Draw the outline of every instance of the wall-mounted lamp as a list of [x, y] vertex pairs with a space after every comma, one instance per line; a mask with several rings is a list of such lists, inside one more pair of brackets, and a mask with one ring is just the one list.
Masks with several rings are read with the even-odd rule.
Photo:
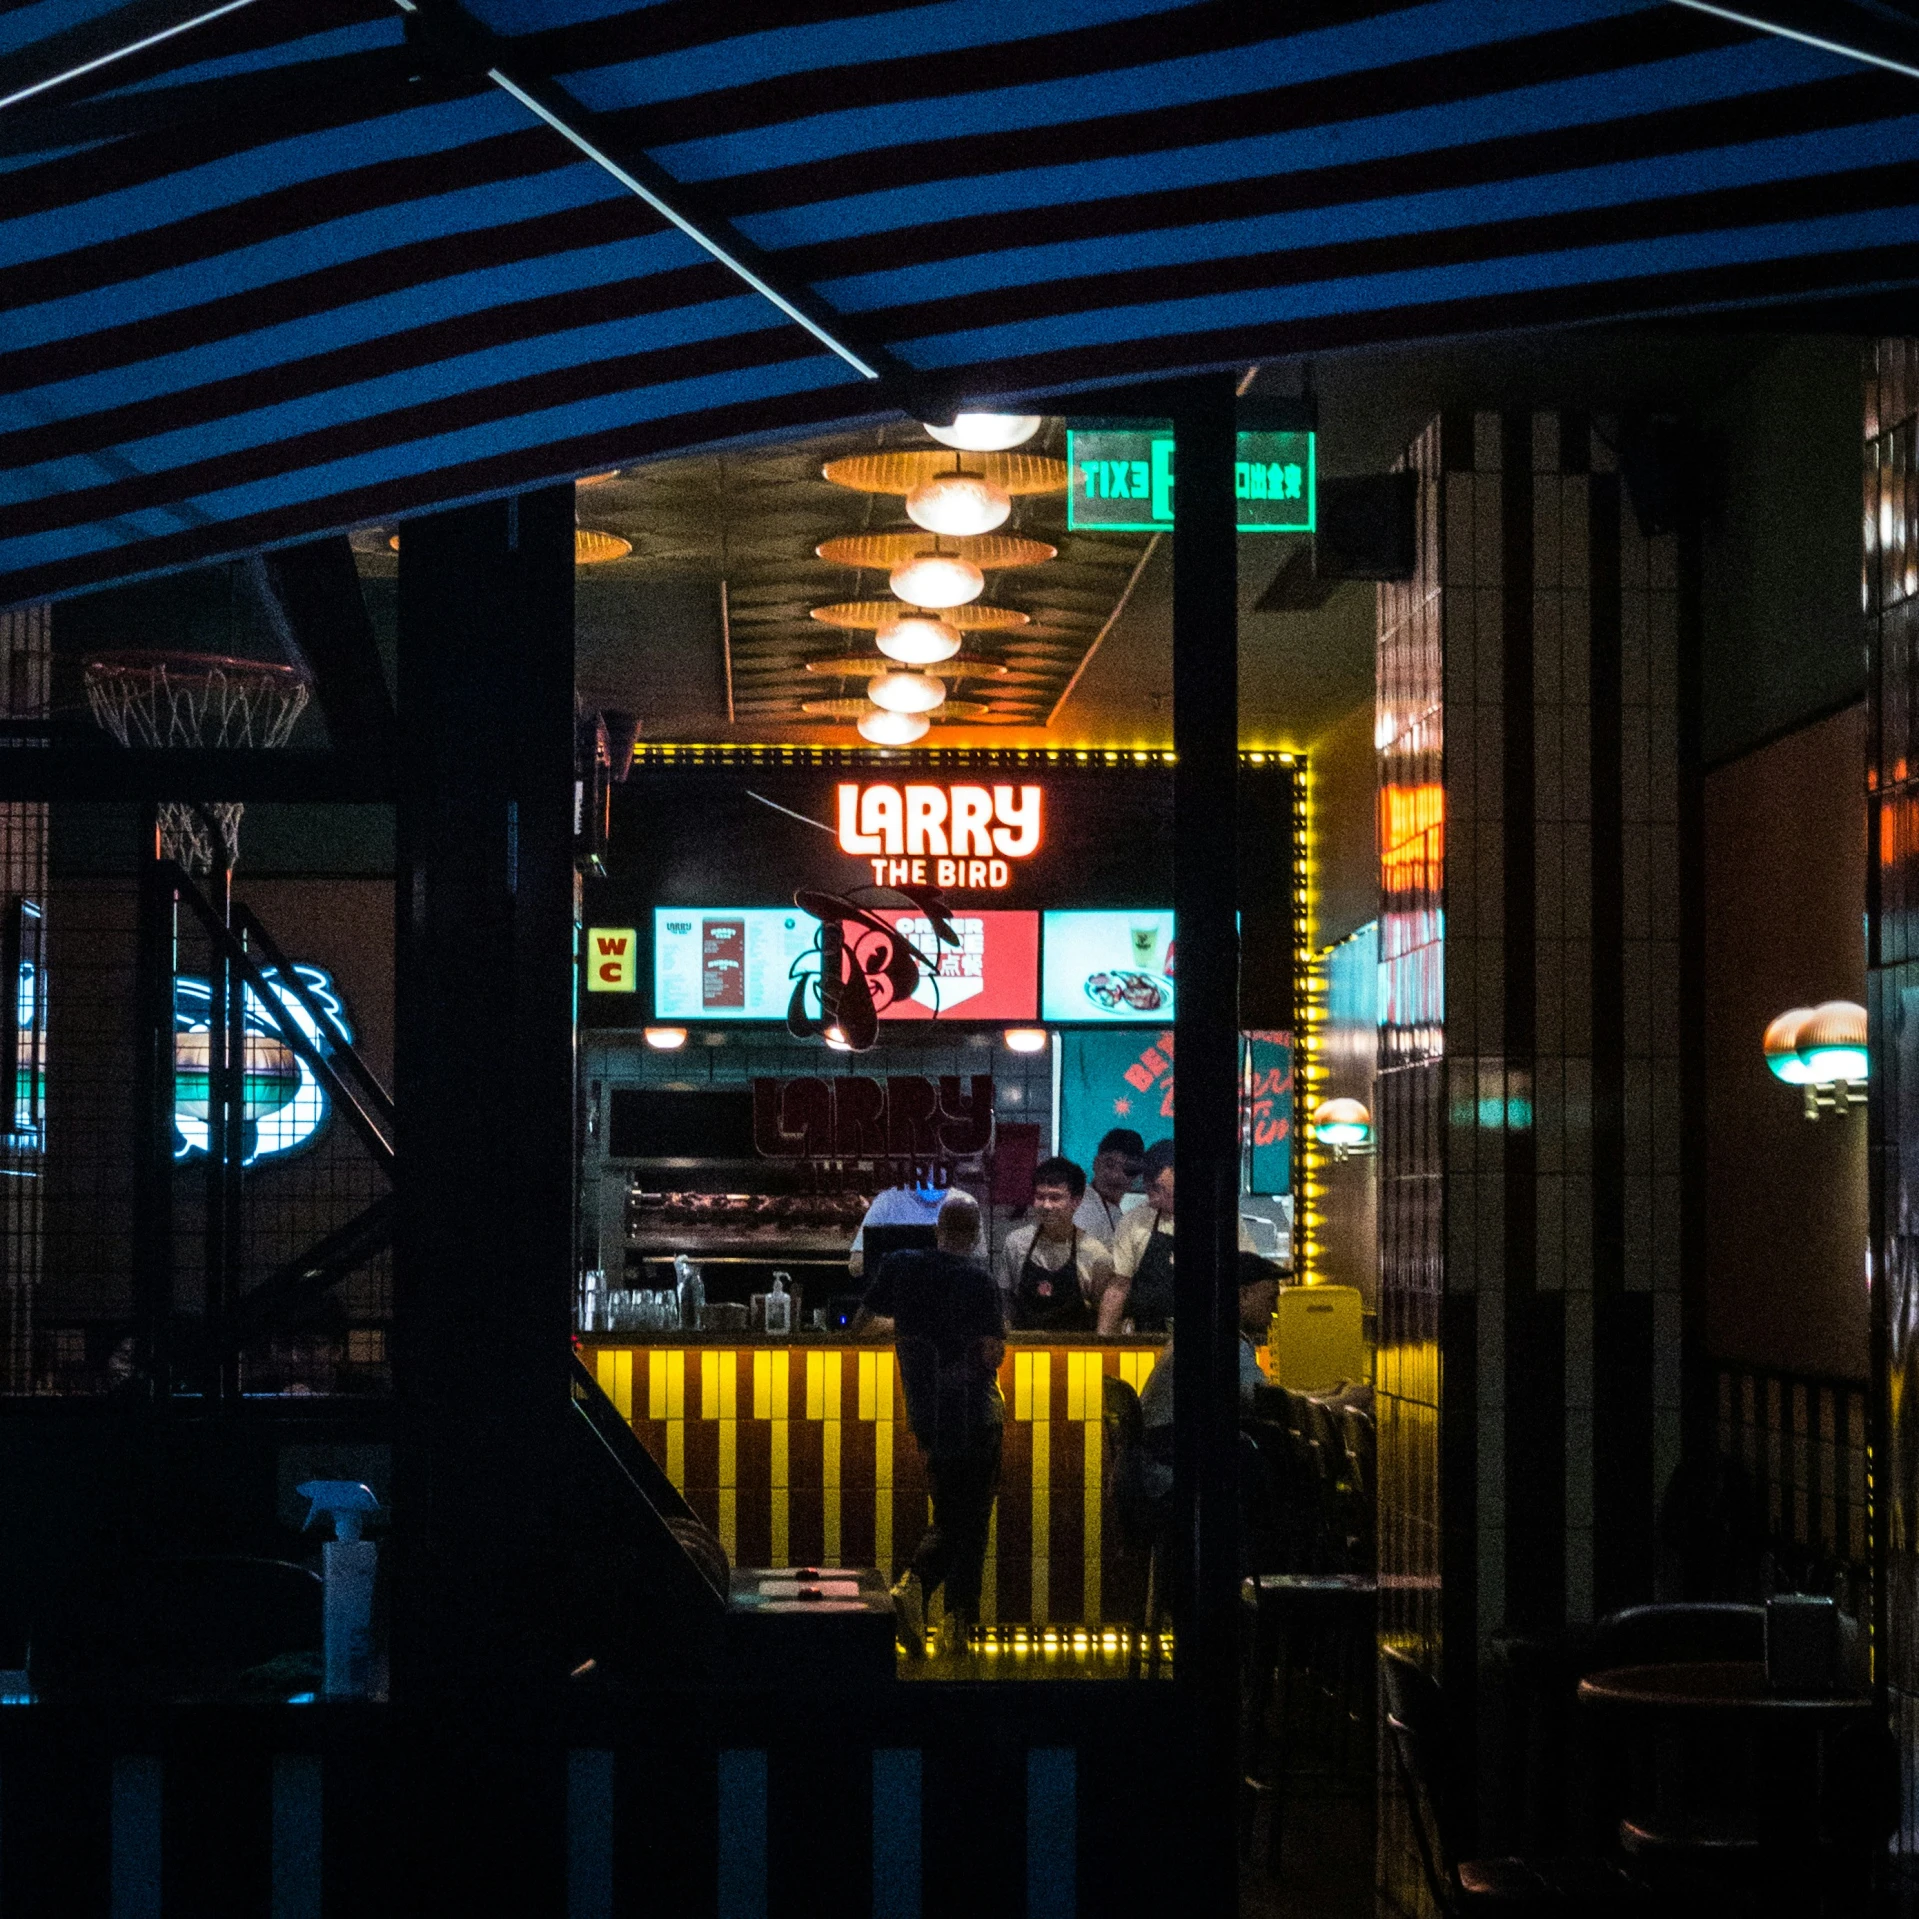
[[1050, 1037], [1044, 1028], [1010, 1028], [1005, 1030], [1003, 1037], [1005, 1046], [1015, 1053], [1035, 1054], [1045, 1050]]
[[1335, 1161], [1372, 1156], [1376, 1150], [1370, 1113], [1364, 1102], [1350, 1098], [1330, 1098], [1313, 1107], [1310, 1124], [1314, 1140], [1331, 1149]]
[[1868, 1027], [1866, 1010], [1855, 1003], [1835, 1000], [1810, 1008], [1794, 1008], [1780, 1015], [1768, 1025], [1762, 1042], [1768, 1068], [1782, 1082], [1804, 1088], [1804, 1117], [1816, 1121], [1822, 1111], [1848, 1112], [1863, 1104], [1863, 1091], [1869, 1076]]
[[686, 1044], [688, 1033], [686, 1027], [652, 1026], [644, 1028], [643, 1035], [646, 1044], [653, 1049], [667, 1051], [678, 1050]]

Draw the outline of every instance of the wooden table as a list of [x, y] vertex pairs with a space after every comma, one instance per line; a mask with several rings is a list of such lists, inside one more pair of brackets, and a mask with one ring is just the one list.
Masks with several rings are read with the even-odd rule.
[[1848, 1692], [1792, 1696], [1771, 1689], [1763, 1661], [1674, 1663], [1625, 1667], [1592, 1673], [1578, 1684], [1579, 1703], [1649, 1733], [1680, 1730], [1690, 1735], [1718, 1733], [1748, 1749], [1754, 1791], [1750, 1810], [1759, 1848], [1758, 1886], [1763, 1910], [1800, 1914], [1820, 1912], [1821, 1824], [1824, 1778], [1824, 1736], [1867, 1721], [1875, 1709], [1870, 1695]]
[[1869, 1695], [1846, 1692], [1815, 1695], [1782, 1695], [1770, 1689], [1763, 1661], [1670, 1663], [1616, 1668], [1592, 1674], [1579, 1683], [1578, 1698], [1586, 1706], [1672, 1717], [1695, 1715], [1754, 1717], [1766, 1724], [1792, 1723], [1808, 1731], [1822, 1731], [1870, 1714], [1874, 1705]]

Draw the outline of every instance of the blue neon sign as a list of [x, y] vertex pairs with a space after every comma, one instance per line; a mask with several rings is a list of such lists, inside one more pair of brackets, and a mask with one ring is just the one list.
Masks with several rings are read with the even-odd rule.
[[[243, 999], [248, 1117], [243, 1124], [243, 1165], [300, 1150], [319, 1137], [330, 1119], [330, 1099], [308, 1062], [284, 1044], [279, 1027], [250, 985]], [[209, 1126], [205, 1114], [205, 1069], [202, 1063], [195, 1087], [191, 1065], [196, 1053], [188, 1035], [205, 1035], [197, 1055], [202, 1062], [210, 1040], [212, 990], [206, 977], [185, 974], [174, 977], [176, 1069], [174, 1158], [176, 1162], [209, 1152]], [[292, 989], [280, 983], [276, 968], [262, 968], [262, 978], [291, 1021], [324, 1057], [337, 1042], [351, 1044], [353, 1033], [334, 982], [324, 968], [295, 962], [292, 969], [326, 1015], [326, 1026], [317, 1025]]]

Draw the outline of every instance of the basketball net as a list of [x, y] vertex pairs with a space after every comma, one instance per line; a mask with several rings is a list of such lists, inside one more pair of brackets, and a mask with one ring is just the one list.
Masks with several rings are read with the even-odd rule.
[[[306, 674], [291, 665], [210, 655], [127, 652], [99, 656], [84, 663], [83, 676], [92, 717], [125, 748], [278, 748], [284, 745], [311, 693]], [[160, 851], [197, 877], [208, 874], [218, 861], [229, 869], [236, 863], [242, 803], [164, 801], [159, 806]], [[218, 850], [210, 828], [218, 830]]]

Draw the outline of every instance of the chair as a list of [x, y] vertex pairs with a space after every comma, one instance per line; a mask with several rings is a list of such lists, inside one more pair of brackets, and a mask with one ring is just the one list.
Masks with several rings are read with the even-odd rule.
[[244, 1556], [212, 1555], [139, 1560], [90, 1574], [75, 1583], [34, 1627], [28, 1662], [35, 1692], [44, 1698], [263, 1692], [283, 1697], [301, 1677], [315, 1678], [322, 1645], [322, 1582], [316, 1574], [292, 1563]]
[[1348, 1567], [1329, 1551], [1321, 1479], [1299, 1435], [1276, 1421], [1253, 1419], [1241, 1426], [1242, 1506], [1268, 1515], [1263, 1530], [1247, 1525], [1243, 1537], [1252, 1548], [1243, 1565], [1241, 1594], [1247, 1627], [1242, 1663], [1241, 1718], [1242, 1777], [1241, 1846], [1250, 1849], [1260, 1799], [1269, 1803], [1267, 1866], [1276, 1873], [1282, 1861], [1293, 1671], [1321, 1672], [1347, 1723], [1372, 1716], [1363, 1681], [1369, 1672], [1377, 1587], [1371, 1572]]
[[1594, 1626], [1592, 1667], [1599, 1670], [1639, 1665], [1728, 1661], [1763, 1661], [1765, 1654], [1765, 1614], [1763, 1606], [1717, 1601], [1643, 1604], [1620, 1609], [1602, 1618]]
[[[1661, 1880], [1701, 1879], [1720, 1884], [1751, 1877], [1758, 1867], [1759, 1837], [1751, 1816], [1727, 1804], [1713, 1805], [1728, 1780], [1727, 1755], [1720, 1740], [1702, 1755], [1688, 1751], [1686, 1741], [1662, 1734], [1655, 1755], [1654, 1810], [1624, 1814], [1616, 1827], [1621, 1850]], [[1765, 1612], [1761, 1606], [1728, 1601], [1648, 1603], [1621, 1609], [1595, 1623], [1591, 1666], [1596, 1670], [1646, 1665], [1763, 1661], [1765, 1654]]]
[[1381, 1653], [1380, 1673], [1393, 1766], [1429, 1891], [1440, 1912], [1462, 1919], [1476, 1915], [1512, 1919], [1577, 1912], [1641, 1910], [1644, 1892], [1601, 1860], [1582, 1857], [1461, 1859], [1455, 1840], [1446, 1783], [1455, 1776], [1443, 1694], [1437, 1682], [1404, 1653], [1390, 1647]]

